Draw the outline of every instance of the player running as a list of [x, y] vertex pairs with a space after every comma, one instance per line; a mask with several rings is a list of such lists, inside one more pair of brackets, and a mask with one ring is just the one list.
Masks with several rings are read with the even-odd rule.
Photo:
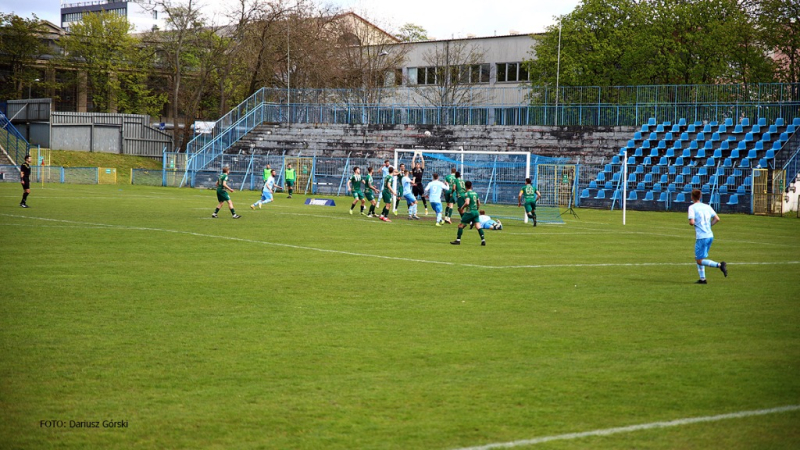
[[711, 227], [719, 222], [720, 219], [712, 207], [701, 202], [702, 194], [700, 190], [694, 189], [691, 194], [692, 204], [688, 209], [688, 214], [689, 224], [695, 227], [696, 235], [695, 254], [699, 279], [695, 284], [708, 284], [705, 275], [705, 267], [719, 268], [726, 278], [728, 274], [727, 265], [724, 261], [718, 263], [712, 260], [707, 259], [710, 248], [714, 238]]
[[353, 174], [348, 180], [347, 187], [347, 191], [353, 195], [354, 199], [349, 212], [352, 216], [355, 207], [359, 200], [361, 201], [361, 206], [360, 211], [361, 215], [365, 215], [364, 211], [365, 205], [365, 196], [362, 190], [363, 179], [362, 179], [359, 166], [353, 169]]
[[[459, 208], [459, 212], [461, 215], [461, 221], [458, 226], [457, 240], [450, 242], [454, 245], [460, 245], [464, 228], [468, 225], [472, 225], [479, 220], [479, 210], [480, 202], [477, 194], [472, 189], [472, 185], [471, 181], [465, 181], [465, 187], [464, 204]], [[485, 246], [486, 244], [484, 232], [482, 228], [478, 226], [478, 232], [481, 237], [481, 246]]]
[[443, 192], [449, 190], [449, 186], [445, 183], [439, 180], [439, 174], [434, 172], [432, 181], [428, 183], [424, 190], [424, 193], [428, 198], [433, 209], [436, 214], [436, 221], [435, 226], [441, 227], [444, 222], [442, 218], [442, 208], [441, 197]]
[[229, 194], [235, 191], [227, 185], [228, 176], [230, 169], [227, 167], [223, 167], [222, 172], [219, 176], [215, 185], [217, 196], [219, 203], [212, 216], [212, 218], [217, 218], [222, 205], [227, 202], [229, 208], [233, 219], [237, 219], [241, 217], [236, 213], [231, 199]]
[[[419, 157], [420, 161], [416, 163], [412, 171], [413, 178], [414, 180], [412, 184], [412, 191], [414, 196], [422, 200], [424, 207], [426, 217], [428, 214], [427, 201], [425, 197], [425, 190], [423, 186], [423, 177], [425, 165], [424, 158], [420, 153]], [[416, 156], [412, 160], [413, 164]]]
[[254, 210], [256, 206], [261, 210], [261, 205], [272, 202], [274, 197], [273, 196], [275, 188], [275, 183], [276, 171], [271, 169], [262, 189], [262, 195], [260, 200], [249, 206]]
[[387, 222], [391, 222], [388, 216], [392, 203], [392, 196], [396, 195], [396, 191], [392, 187], [395, 181], [396, 170], [390, 167], [388, 171], [390, 173], [383, 179], [382, 186], [383, 186], [382, 193], [382, 199], [384, 203], [384, 207], [380, 216], [380, 220]]
[[376, 209], [376, 199], [374, 194], [378, 194], [380, 191], [374, 186], [373, 181], [373, 168], [368, 166], [367, 173], [363, 178], [364, 183], [365, 187], [365, 196], [368, 202], [369, 201], [371, 205], [368, 212], [367, 217], [374, 217], [376, 214], [375, 207]]
[[445, 193], [445, 198], [447, 205], [444, 216], [444, 222], [450, 224], [453, 207], [456, 201], [456, 193], [455, 189], [456, 179], [455, 175], [458, 170], [454, 167], [453, 167], [450, 174], [445, 177], [445, 182], [448, 186], [448, 189]]
[[526, 178], [526, 184], [520, 191], [518, 197], [518, 207], [523, 206], [522, 200], [525, 199], [524, 205], [526, 214], [533, 222], [533, 226], [537, 227], [536, 204], [541, 196], [537, 188], [533, 186], [531, 178]]

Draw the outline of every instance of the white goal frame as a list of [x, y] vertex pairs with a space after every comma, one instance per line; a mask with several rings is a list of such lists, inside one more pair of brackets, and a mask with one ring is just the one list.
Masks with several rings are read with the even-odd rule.
[[[400, 153], [411, 153], [413, 158], [417, 153], [442, 154], [455, 154], [460, 156], [458, 167], [459, 172], [464, 173], [464, 156], [477, 154], [486, 155], [493, 155], [497, 156], [508, 155], [525, 156], [525, 178], [531, 178], [531, 153], [527, 152], [513, 152], [491, 151], [465, 151], [461, 146], [456, 149], [449, 150], [418, 148], [420, 147], [405, 149], [394, 148], [394, 154], [393, 167], [396, 168], [398, 167]], [[396, 200], [393, 195], [393, 200], [392, 208], [395, 212], [394, 207]], [[527, 224], [527, 215], [523, 219]]]

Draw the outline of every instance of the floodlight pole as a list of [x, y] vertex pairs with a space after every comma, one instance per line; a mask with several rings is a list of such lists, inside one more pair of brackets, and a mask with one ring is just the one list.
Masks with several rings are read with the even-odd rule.
[[559, 20], [559, 36], [558, 41], [557, 64], [557, 75], [555, 95], [555, 108], [554, 115], [555, 117], [554, 122], [554, 126], [557, 127], [558, 119], [558, 96], [559, 92], [560, 70], [560, 59], [561, 41], [562, 27], [561, 20]]

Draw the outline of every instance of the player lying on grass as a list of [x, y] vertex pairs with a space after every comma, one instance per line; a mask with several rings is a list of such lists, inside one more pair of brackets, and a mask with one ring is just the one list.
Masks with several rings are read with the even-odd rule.
[[223, 204], [227, 202], [229, 208], [233, 219], [237, 219], [241, 217], [235, 213], [233, 203], [229, 195], [229, 191], [231, 193], [235, 191], [227, 185], [228, 176], [230, 169], [227, 167], [223, 167], [222, 172], [219, 176], [215, 186], [216, 188], [217, 198], [219, 203], [212, 216], [212, 218], [217, 218], [219, 210], [222, 208]]
[[273, 195], [275, 188], [275, 181], [276, 171], [271, 169], [263, 187], [261, 199], [255, 203], [251, 205], [251, 209], [255, 209], [256, 205], [260, 210], [262, 205], [273, 201]]
[[[483, 229], [485, 230], [489, 229], [496, 230], [503, 230], [502, 223], [498, 220], [496, 221], [486, 214], [484, 210], [479, 210], [479, 216], [477, 226], [479, 229]], [[470, 229], [472, 229], [473, 225], [470, 225]]]

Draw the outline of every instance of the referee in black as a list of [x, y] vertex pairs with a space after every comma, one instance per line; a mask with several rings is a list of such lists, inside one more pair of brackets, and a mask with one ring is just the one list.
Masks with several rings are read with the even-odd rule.
[[22, 185], [23, 190], [23, 194], [21, 202], [20, 207], [24, 208], [28, 208], [27, 202], [27, 198], [30, 193], [30, 185], [31, 165], [30, 167], [31, 155], [26, 155], [24, 159], [24, 163], [20, 167], [20, 181]]
[[427, 201], [425, 197], [425, 191], [423, 183], [424, 165], [424, 158], [420, 155], [420, 162], [416, 162], [415, 166], [412, 170], [412, 174], [414, 178], [412, 189], [412, 192], [415, 197], [419, 197], [422, 201], [424, 206], [426, 216], [428, 214], [427, 205]]

